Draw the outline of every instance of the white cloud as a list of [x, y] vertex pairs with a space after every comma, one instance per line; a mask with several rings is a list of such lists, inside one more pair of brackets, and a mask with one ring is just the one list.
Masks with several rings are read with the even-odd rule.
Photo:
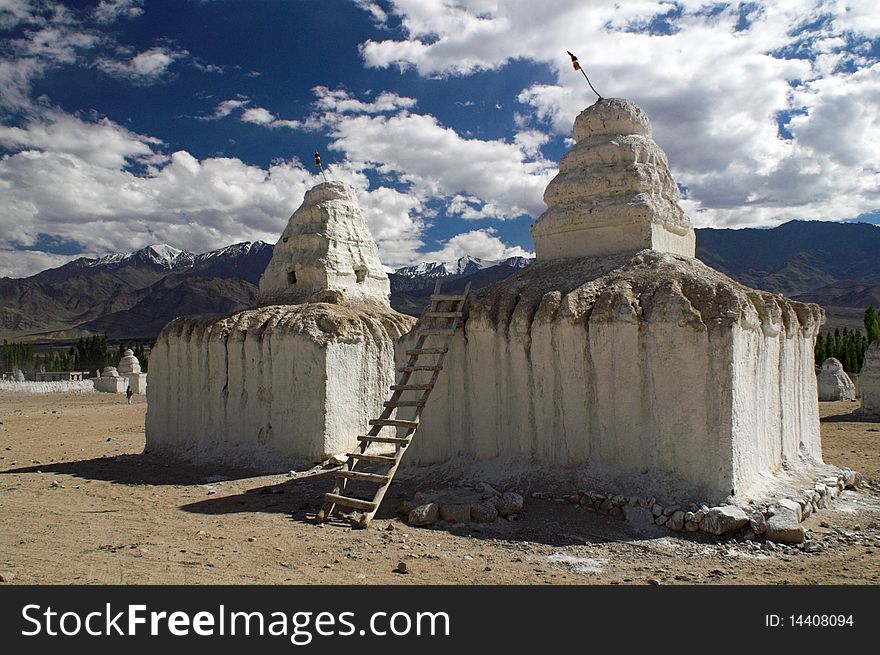
[[228, 99], [223, 101], [218, 104], [214, 111], [213, 118], [224, 118], [230, 115], [234, 111], [244, 108], [250, 101], [245, 98], [241, 99]]
[[143, 4], [143, 0], [101, 0], [94, 11], [95, 19], [100, 23], [105, 24], [114, 22], [122, 18], [132, 19], [140, 16], [144, 13]]
[[241, 117], [241, 121], [263, 125], [272, 123], [276, 118], [273, 114], [264, 108], [260, 107], [247, 108], [242, 114]]
[[529, 252], [518, 246], [511, 247], [496, 236], [497, 232], [492, 227], [458, 234], [443, 243], [440, 249], [421, 255], [425, 261], [445, 262], [455, 260], [467, 254], [481, 259], [498, 260], [516, 256], [533, 257], [534, 253]]
[[338, 89], [332, 90], [323, 86], [317, 86], [312, 89], [318, 99], [312, 104], [317, 112], [328, 111], [343, 114], [347, 113], [358, 114], [365, 113], [370, 114], [381, 113], [410, 108], [416, 105], [416, 100], [412, 98], [398, 95], [387, 91], [380, 93], [373, 102], [364, 102], [354, 98], [346, 89]]
[[[18, 127], [0, 126], [0, 146], [19, 151], [0, 157], [0, 235], [0, 274], [26, 276], [73, 258], [15, 250], [12, 245], [33, 246], [41, 233], [82, 244], [88, 254], [126, 251], [163, 241], [198, 253], [239, 241], [260, 239], [275, 242], [307, 189], [321, 180], [297, 161], [283, 161], [264, 168], [223, 156], [199, 159], [184, 150], [163, 156], [160, 140], [131, 132], [107, 119], [86, 120], [55, 109]], [[388, 187], [370, 188], [365, 174], [347, 165], [330, 165], [327, 173], [358, 188], [361, 204], [386, 265], [400, 265], [412, 262], [422, 241], [424, 207], [419, 199]], [[131, 162], [141, 164], [140, 173], [130, 167]]]
[[[874, 0], [830, 1], [801, 0], [707, 5], [703, 0], [572, 3], [568, 0], [506, 0], [461, 0], [426, 3], [415, 0], [389, 0], [386, 11], [400, 18], [404, 38], [362, 43], [361, 52], [367, 66], [410, 68], [427, 78], [496, 69], [518, 58], [546, 63], [556, 75], [556, 83], [530, 85], [517, 98], [531, 111], [519, 110], [517, 144], [527, 154], [539, 147], [544, 125], [565, 136], [578, 112], [596, 100], [583, 78], [572, 69], [565, 49], [575, 52], [601, 94], [629, 98], [644, 107], [651, 117], [658, 142], [667, 151], [674, 176], [691, 190], [688, 208], [695, 223], [702, 225], [764, 225], [795, 217], [846, 218], [877, 207], [876, 147], [880, 132], [876, 109], [877, 59], [869, 44], [880, 35], [880, 10]], [[777, 116], [798, 111], [788, 124], [794, 140], [778, 136]], [[652, 32], [651, 21], [663, 16], [672, 27], [669, 34]], [[491, 204], [503, 199], [496, 196], [480, 196]], [[530, 140], [529, 130], [538, 128], [537, 141]], [[520, 203], [535, 208], [537, 201]]]
[[107, 168], [119, 168], [125, 166], [128, 161], [153, 155], [152, 146], [162, 143], [157, 139], [133, 133], [107, 119], [101, 119], [95, 122], [86, 122], [75, 116], [53, 109], [40, 117], [29, 120], [21, 127], [0, 126], [0, 145], [11, 150], [35, 149], [55, 153], [72, 155], [86, 163]]
[[385, 25], [388, 17], [386, 12], [375, 2], [368, 0], [353, 0], [360, 8], [370, 13], [375, 23], [380, 26]]
[[59, 255], [33, 250], [17, 250], [6, 247], [0, 245], [0, 277], [21, 277], [39, 272], [46, 269], [60, 266], [77, 257]]
[[402, 111], [394, 115], [361, 115], [340, 117], [331, 130], [332, 149], [342, 152], [355, 168], [393, 175], [410, 186], [410, 192], [423, 199], [464, 195], [491, 202], [498, 210], [493, 214], [500, 218], [510, 218], [526, 214], [536, 216], [545, 208], [541, 199], [544, 188], [555, 173], [555, 165], [543, 159], [532, 159], [518, 144], [497, 140], [465, 139], [453, 130], [440, 124], [435, 117]]
[[108, 58], [102, 58], [98, 60], [97, 65], [100, 69], [111, 76], [123, 79], [135, 84], [146, 85], [157, 83], [166, 77], [170, 67], [176, 60], [188, 57], [187, 51], [175, 51], [166, 47], [158, 46], [139, 53], [127, 60], [122, 61]]

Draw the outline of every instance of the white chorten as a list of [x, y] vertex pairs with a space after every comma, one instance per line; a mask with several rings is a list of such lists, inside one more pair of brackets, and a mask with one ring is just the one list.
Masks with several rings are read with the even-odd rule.
[[650, 123], [644, 111], [627, 100], [613, 98], [599, 100], [580, 114], [574, 124], [574, 138], [577, 143], [560, 161], [559, 172], [545, 190], [544, 200], [549, 207], [531, 227], [538, 260], [572, 257], [598, 257], [625, 252], [634, 253], [646, 248], [692, 257], [695, 253], [695, 234], [690, 221], [679, 205], [680, 193], [670, 173], [666, 155], [653, 139]]
[[110, 366], [105, 366], [101, 372], [99, 377], [95, 378], [93, 383], [97, 391], [111, 393], [125, 393], [127, 382], [126, 378], [120, 376], [116, 367]]
[[[465, 459], [494, 461], [475, 464], [483, 481], [527, 483], [543, 487], [568, 475], [571, 487], [707, 502], [738, 502], [798, 491], [829, 470], [822, 462], [813, 346], [824, 317], [821, 308], [743, 286], [694, 258], [694, 231], [679, 205], [677, 188], [643, 111], [626, 100], [601, 100], [580, 115], [575, 124], [576, 146], [566, 154], [545, 195], [549, 208], [532, 227], [538, 261], [509, 278], [470, 294], [464, 330], [452, 338], [444, 368], [407, 454], [406, 465], [454, 463], [453, 471], [463, 471]], [[399, 364], [416, 338], [410, 335], [396, 346]]]
[[818, 375], [818, 396], [820, 401], [851, 401], [855, 399], [856, 393], [855, 385], [845, 371], [841, 362], [835, 358], [830, 357], [823, 362], [821, 371]]
[[125, 349], [124, 355], [121, 359], [117, 368], [120, 376], [126, 379], [128, 387], [130, 386], [134, 394], [146, 394], [147, 374], [142, 372], [140, 364], [138, 360], [131, 349]]
[[394, 342], [410, 330], [415, 320], [390, 309], [389, 283], [352, 188], [337, 182], [319, 184], [307, 192], [303, 204], [291, 217], [260, 282], [260, 307], [224, 317], [182, 317], [166, 325], [151, 352], [145, 449], [205, 463], [240, 465], [278, 471], [356, 448], [358, 436], [369, 431], [368, 421], [379, 414], [395, 377]]
[[260, 280], [259, 304], [293, 304], [313, 301], [346, 299], [351, 300], [373, 300], [388, 305], [390, 292], [389, 280], [380, 262], [377, 249], [366, 222], [361, 213], [354, 188], [339, 182], [330, 182], [318, 185], [306, 192], [303, 203], [290, 218], [287, 226], [274, 249], [272, 258]]
[[117, 367], [118, 374], [125, 377], [134, 374], [141, 374], [141, 369], [140, 364], [132, 349], [126, 349]]
[[863, 412], [870, 416], [880, 418], [880, 339], [871, 343], [867, 351], [860, 371], [859, 380], [862, 399], [861, 404]]

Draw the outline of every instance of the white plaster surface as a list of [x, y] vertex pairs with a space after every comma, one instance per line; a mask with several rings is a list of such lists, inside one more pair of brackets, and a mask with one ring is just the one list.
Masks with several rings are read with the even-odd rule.
[[855, 399], [856, 395], [855, 385], [845, 371], [840, 361], [832, 357], [826, 359], [822, 365], [822, 369], [818, 375], [818, 392], [820, 401], [851, 401]]
[[867, 414], [880, 418], [880, 340], [876, 340], [870, 344], [861, 368], [859, 378], [862, 401], [862, 410]]
[[361, 214], [354, 188], [339, 182], [330, 182], [317, 185], [306, 192], [303, 203], [290, 218], [286, 228], [274, 249], [272, 258], [260, 280], [259, 304], [293, 304], [311, 301], [366, 300], [389, 304], [390, 285], [366, 221]]
[[107, 374], [105, 369], [100, 378], [94, 378], [94, 387], [96, 391], [111, 393], [125, 393], [127, 384], [126, 379], [118, 376]]
[[642, 109], [623, 98], [601, 99], [583, 111], [575, 121], [573, 133], [576, 144], [560, 161], [559, 172], [545, 190], [544, 200], [549, 207], [531, 227], [538, 260], [572, 257], [599, 257], [624, 252], [632, 254], [646, 248], [693, 257], [695, 249], [695, 235], [689, 219], [679, 206], [679, 191], [669, 171], [666, 155], [653, 139], [648, 118]]
[[348, 304], [311, 303], [298, 305], [279, 305], [244, 311], [223, 319], [179, 318], [164, 328], [151, 352], [146, 423], [146, 450], [164, 452], [198, 462], [247, 466], [279, 471], [306, 461], [319, 461], [357, 446], [356, 436], [369, 430], [368, 420], [377, 416], [394, 378], [394, 341], [411, 327], [415, 320], [392, 310], [383, 303], [363, 302]]
[[130, 385], [133, 393], [142, 395], [146, 394], [147, 384], [147, 373], [133, 373], [126, 376], [127, 384]]
[[[464, 332], [453, 339], [444, 370], [424, 412], [420, 428], [404, 462], [423, 465], [454, 461], [497, 474], [516, 471], [535, 482], [541, 470], [581, 468], [586, 476], [595, 474], [605, 486], [651, 493], [664, 498], [700, 498], [710, 503], [760, 496], [785, 479], [795, 484], [822, 468], [813, 342], [824, 317], [820, 308], [747, 288], [694, 259], [645, 249], [635, 256], [539, 261], [506, 280], [470, 295]], [[398, 362], [415, 339], [412, 334], [397, 344]]]

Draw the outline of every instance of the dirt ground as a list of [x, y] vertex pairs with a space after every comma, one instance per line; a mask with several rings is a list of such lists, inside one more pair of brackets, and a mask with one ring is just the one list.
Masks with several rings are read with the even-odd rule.
[[[822, 549], [816, 553], [737, 540], [715, 542], [689, 534], [639, 531], [629, 523], [554, 501], [528, 498], [519, 520], [451, 529], [409, 527], [396, 516], [397, 505], [415, 490], [396, 482], [370, 530], [353, 530], [342, 522], [317, 526], [309, 520], [332, 483], [331, 472], [320, 470], [306, 474], [265, 476], [176, 464], [143, 455], [145, 400], [138, 396], [130, 407], [121, 395], [0, 394], [0, 580], [14, 584], [59, 583], [159, 584], [226, 583], [278, 583], [627, 584], [728, 584], [875, 583], [880, 581], [880, 423], [858, 421], [855, 402], [821, 404], [823, 445], [826, 462], [857, 469], [869, 485], [857, 491], [847, 491], [830, 509], [817, 512], [804, 524]], [[408, 574], [394, 572], [400, 562], [407, 563]]]

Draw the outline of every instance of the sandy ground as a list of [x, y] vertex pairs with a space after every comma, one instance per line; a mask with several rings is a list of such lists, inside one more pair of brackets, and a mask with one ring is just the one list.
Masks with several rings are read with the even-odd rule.
[[[0, 580], [14, 584], [53, 583], [337, 583], [716, 584], [877, 583], [880, 574], [880, 423], [858, 421], [855, 403], [822, 403], [825, 461], [859, 470], [869, 485], [856, 492], [849, 491], [829, 510], [820, 511], [805, 523], [822, 551], [809, 554], [795, 548], [768, 549], [760, 544], [734, 540], [714, 542], [691, 535], [674, 535], [661, 529], [645, 534], [628, 523], [557, 502], [529, 498], [519, 520], [453, 529], [409, 527], [395, 515], [400, 501], [415, 490], [396, 482], [371, 530], [352, 530], [342, 522], [318, 526], [308, 520], [333, 480], [326, 470], [300, 476], [255, 476], [247, 472], [199, 468], [142, 456], [145, 400], [138, 396], [130, 407], [121, 395], [0, 394]], [[400, 562], [407, 563], [407, 575], [393, 572]]]

